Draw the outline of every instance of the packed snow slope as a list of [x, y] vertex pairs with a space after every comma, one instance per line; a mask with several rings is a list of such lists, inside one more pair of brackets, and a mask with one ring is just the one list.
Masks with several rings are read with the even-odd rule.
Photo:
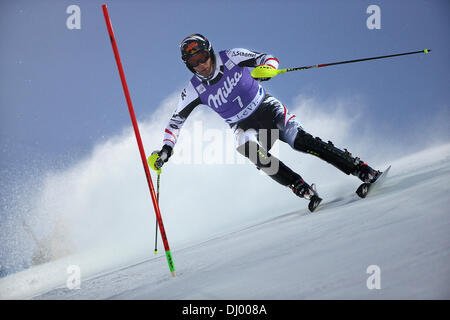
[[[341, 196], [324, 200], [329, 205], [313, 214], [304, 209], [288, 213], [280, 211], [275, 217], [258, 223], [244, 225], [232, 232], [195, 244], [172, 249], [178, 277], [171, 278], [164, 254], [160, 253], [139, 263], [107, 272], [92, 269], [95, 254], [69, 257], [35, 267], [0, 279], [0, 298], [70, 299], [450, 299], [450, 213], [449, 187], [450, 169], [450, 143], [420, 152], [393, 162], [389, 176], [381, 189], [366, 199], [360, 199], [350, 191], [343, 192]], [[68, 264], [77, 264], [82, 269], [90, 270], [90, 275], [81, 276], [80, 289], [69, 290], [66, 286]], [[368, 289], [375, 275], [379, 276], [379, 289]], [[114, 247], [109, 254], [114, 257]], [[378, 271], [373, 274], [374, 266]]]

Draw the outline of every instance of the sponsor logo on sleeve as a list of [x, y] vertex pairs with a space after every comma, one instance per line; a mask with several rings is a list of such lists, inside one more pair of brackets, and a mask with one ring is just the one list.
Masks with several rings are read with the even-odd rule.
[[176, 114], [172, 116], [171, 121], [175, 123], [180, 125], [183, 124], [184, 121], [182, 120], [178, 120], [175, 118], [182, 119], [179, 115], [180, 114]]
[[232, 57], [239, 56], [252, 58], [256, 57], [257, 54], [252, 52], [233, 51], [232, 56]]

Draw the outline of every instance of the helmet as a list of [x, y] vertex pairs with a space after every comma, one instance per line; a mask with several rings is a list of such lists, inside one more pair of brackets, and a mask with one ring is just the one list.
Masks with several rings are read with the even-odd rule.
[[191, 65], [190, 67], [188, 62], [189, 58], [202, 51], [206, 51], [213, 60], [213, 63], [215, 63], [215, 58], [214, 51], [211, 44], [207, 38], [200, 34], [192, 34], [187, 37], [183, 39], [180, 45], [181, 57], [184, 62], [189, 70], [194, 73], [198, 75]]

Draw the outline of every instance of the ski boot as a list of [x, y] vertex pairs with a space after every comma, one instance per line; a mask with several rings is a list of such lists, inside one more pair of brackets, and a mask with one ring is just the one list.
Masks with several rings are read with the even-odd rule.
[[376, 181], [376, 180], [382, 172], [373, 169], [365, 163], [359, 160], [359, 158], [356, 158], [359, 163], [357, 164], [356, 169], [353, 175], [357, 176], [362, 182], [367, 183], [372, 183]]
[[301, 180], [298, 180], [290, 186], [292, 191], [298, 196], [302, 198], [304, 198], [310, 201], [308, 207], [311, 212], [315, 212], [313, 211], [318, 207], [322, 200], [318, 195], [314, 184], [311, 185], [311, 186], [306, 183], [303, 179], [299, 179]]
[[364, 183], [360, 185], [356, 191], [357, 195], [361, 197], [361, 198], [365, 198], [368, 194], [370, 185], [372, 184], [381, 176], [382, 172], [378, 170], [373, 169], [365, 163], [359, 160], [359, 158], [356, 158], [356, 161], [358, 161], [355, 172], [352, 174], [358, 177], [358, 178]]

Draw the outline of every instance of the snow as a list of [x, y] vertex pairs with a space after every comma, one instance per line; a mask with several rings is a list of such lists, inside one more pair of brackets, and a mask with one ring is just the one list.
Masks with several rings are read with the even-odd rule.
[[[0, 279], [0, 299], [277, 299], [450, 299], [450, 209], [449, 192], [450, 162], [450, 144], [446, 144], [393, 161], [389, 176], [381, 188], [365, 199], [358, 199], [346, 186], [335, 184], [337, 199], [325, 198], [325, 202], [332, 202], [329, 206], [309, 215], [305, 200], [298, 199], [301, 210], [286, 213], [280, 210], [264, 221], [256, 219], [247, 224], [238, 219], [233, 231], [211, 237], [205, 230], [206, 240], [195, 243], [177, 242], [171, 247], [178, 277], [171, 277], [162, 247], [157, 255], [148, 250], [137, 263], [124, 265], [124, 258], [115, 247], [97, 248], [34, 267]], [[79, 265], [81, 272], [81, 289], [70, 290], [66, 286], [68, 265]], [[367, 282], [371, 274], [366, 271], [372, 265], [379, 266], [381, 289], [368, 289]]]

